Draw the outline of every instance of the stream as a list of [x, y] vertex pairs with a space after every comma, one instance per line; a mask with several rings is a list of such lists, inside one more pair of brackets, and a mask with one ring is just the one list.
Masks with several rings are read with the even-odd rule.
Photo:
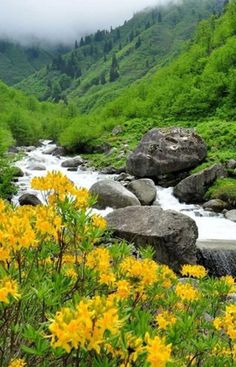
[[[194, 219], [199, 229], [199, 234], [198, 245], [200, 248], [205, 247], [222, 248], [222, 245], [229, 250], [236, 250], [236, 223], [227, 220], [221, 215], [205, 211], [200, 205], [191, 205], [180, 203], [173, 195], [173, 188], [164, 188], [157, 186], [157, 199], [163, 209], [171, 209], [187, 215]], [[84, 171], [79, 169], [75, 172], [68, 171], [67, 168], [61, 167], [61, 163], [69, 157], [57, 157], [49, 154], [45, 154], [50, 148], [57, 147], [49, 141], [44, 141], [41, 146], [29, 152], [20, 160], [16, 164], [24, 173], [24, 177], [20, 177], [17, 183], [18, 189], [18, 193], [13, 199], [13, 201], [16, 205], [20, 196], [25, 192], [35, 194], [41, 199], [38, 193], [31, 189], [30, 186], [31, 179], [36, 176], [43, 176], [49, 171], [53, 170], [62, 172], [79, 187], [84, 187], [88, 189], [96, 182], [101, 179], [115, 177], [111, 175], [105, 175], [95, 171], [89, 170]], [[39, 171], [31, 169], [31, 166], [35, 164], [40, 164], [46, 166], [46, 170]], [[104, 215], [113, 210], [108, 208], [101, 213]]]

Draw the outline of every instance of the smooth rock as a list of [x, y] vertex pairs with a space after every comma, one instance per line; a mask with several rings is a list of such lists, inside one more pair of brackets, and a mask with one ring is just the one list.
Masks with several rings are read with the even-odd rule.
[[37, 163], [34, 163], [30, 164], [27, 168], [27, 169], [37, 171], [42, 171], [46, 170], [46, 166], [42, 165], [44, 164]]
[[26, 152], [31, 152], [35, 150], [37, 148], [34, 146], [29, 146], [25, 147], [25, 149]]
[[197, 135], [193, 129], [175, 128], [160, 129], [154, 128], [145, 135], [136, 149], [128, 158], [127, 163], [127, 171], [134, 176], [141, 178], [152, 178], [158, 181], [159, 178], [166, 174], [187, 171], [197, 166], [203, 161], [207, 154], [207, 149], [205, 144], [199, 135]]
[[118, 125], [112, 130], [112, 135], [115, 136], [120, 134], [124, 131], [123, 130], [122, 126]]
[[84, 163], [83, 159], [79, 156], [75, 157], [70, 159], [68, 159], [63, 162], [62, 162], [61, 166], [67, 168], [76, 168], [80, 165]]
[[218, 178], [226, 176], [225, 170], [222, 164], [216, 164], [212, 166], [203, 170], [184, 179], [174, 187], [174, 194], [181, 202], [192, 203], [200, 203], [204, 201], [204, 196], [209, 188], [214, 182]]
[[234, 222], [236, 222], [236, 209], [228, 211], [224, 214], [225, 216], [225, 218]]
[[213, 199], [203, 204], [203, 208], [206, 210], [215, 211], [213, 212], [219, 213], [223, 212], [224, 209], [226, 209], [227, 205], [225, 202], [219, 199]]
[[138, 247], [141, 246], [152, 245], [155, 250], [155, 259], [159, 262], [166, 264], [178, 272], [183, 264], [196, 264], [197, 260], [197, 252], [196, 241], [198, 237], [198, 229], [194, 220], [187, 216], [170, 210], [165, 211], [158, 207], [152, 206], [134, 206], [116, 210], [106, 216], [109, 229], [114, 231], [114, 235], [129, 241]]
[[35, 195], [26, 193], [27, 194], [23, 194], [19, 199], [19, 204], [22, 206], [30, 205], [33, 206], [41, 205], [42, 204], [40, 200]]
[[134, 206], [140, 205], [140, 203], [136, 196], [128, 190], [122, 185], [118, 182], [112, 180], [106, 179], [108, 180], [103, 180], [99, 181], [92, 186], [90, 190], [90, 193], [97, 197], [96, 207], [101, 209], [105, 209], [106, 207], [117, 208], [123, 208], [129, 206]]
[[150, 179], [140, 179], [138, 180], [132, 181], [127, 187], [139, 200], [142, 206], [143, 205], [152, 205], [156, 198], [156, 189], [154, 181]]

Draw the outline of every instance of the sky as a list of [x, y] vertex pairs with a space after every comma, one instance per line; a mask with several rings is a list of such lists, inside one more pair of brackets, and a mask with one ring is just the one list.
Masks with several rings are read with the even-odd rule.
[[109, 29], [110, 25], [114, 27], [123, 24], [123, 22], [131, 17], [134, 13], [147, 7], [165, 3], [170, 0], [0, 0], [0, 38], [5, 37], [19, 41], [25, 42], [29, 38], [33, 37], [55, 43], [60, 42], [66, 43], [71, 42], [83, 35], [101, 29]]

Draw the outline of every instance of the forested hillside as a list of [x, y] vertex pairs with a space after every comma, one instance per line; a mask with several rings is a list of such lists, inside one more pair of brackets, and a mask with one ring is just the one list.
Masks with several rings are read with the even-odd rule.
[[[119, 97], [99, 108], [94, 113], [75, 118], [69, 126], [59, 134], [58, 139], [65, 145], [76, 150], [81, 148], [81, 142], [94, 144], [105, 139], [115, 146], [125, 142], [129, 144], [132, 149], [145, 131], [154, 126], [171, 126], [175, 125], [195, 127], [206, 140], [209, 147], [209, 155], [211, 160], [224, 159], [233, 157], [235, 153], [236, 129], [235, 119], [236, 41], [236, 1], [234, 0], [228, 4], [223, 16], [213, 15], [207, 20], [203, 20], [200, 24], [192, 42], [187, 49], [175, 60], [155, 73], [125, 89]], [[110, 136], [110, 132], [115, 125], [122, 125], [122, 132], [117, 136]]]
[[89, 35], [75, 42], [74, 50], [63, 57], [59, 56], [55, 58], [51, 64], [20, 83], [18, 87], [28, 93], [33, 94], [43, 100], [64, 101], [73, 100], [83, 113], [88, 112], [97, 108], [121, 94], [122, 90], [130, 84], [146, 75], [149, 71], [153, 72], [171, 61], [184, 49], [191, 38], [199, 20], [209, 17], [213, 13], [218, 14], [222, 9], [223, 1], [207, 0], [184, 0], [183, 3], [150, 9], [137, 14], [122, 26], [108, 31], [99, 29], [94, 35]]
[[69, 48], [59, 47], [60, 46], [52, 47], [47, 46], [43, 47], [33, 43], [28, 46], [23, 46], [17, 43], [9, 41], [10, 40], [0, 39], [0, 79], [9, 85], [13, 85], [19, 82], [51, 62], [56, 55], [66, 52]]

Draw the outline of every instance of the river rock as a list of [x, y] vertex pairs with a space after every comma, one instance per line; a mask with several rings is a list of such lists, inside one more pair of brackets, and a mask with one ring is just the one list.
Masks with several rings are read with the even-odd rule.
[[156, 189], [154, 181], [150, 179], [140, 179], [138, 180], [132, 181], [127, 187], [139, 200], [142, 206], [143, 205], [152, 205], [156, 198]]
[[61, 166], [67, 168], [76, 168], [80, 165], [84, 163], [83, 159], [79, 156], [76, 156], [76, 157], [69, 159], [68, 159], [63, 162], [62, 162]]
[[127, 161], [127, 171], [137, 177], [142, 178], [147, 177], [157, 180], [164, 175], [186, 171], [188, 171], [201, 163], [207, 155], [207, 149], [205, 144], [199, 135], [196, 134], [193, 129], [176, 128], [160, 129], [154, 128], [145, 135], [136, 149], [129, 157]]
[[225, 213], [225, 218], [234, 222], [236, 222], [236, 209], [228, 211]]
[[35, 150], [37, 148], [34, 146], [29, 146], [25, 147], [25, 149], [26, 152], [31, 152]]
[[217, 213], [221, 213], [225, 208], [226, 210], [227, 204], [225, 202], [219, 199], [213, 199], [203, 204], [203, 208], [206, 210], [209, 210]]
[[22, 206], [30, 205], [33, 206], [41, 205], [42, 204], [40, 200], [35, 195], [26, 193], [21, 196], [20, 196], [19, 200], [19, 204]]
[[184, 179], [174, 187], [174, 194], [181, 202], [192, 203], [200, 203], [204, 201], [204, 197], [209, 187], [213, 184], [216, 179], [221, 177], [225, 177], [226, 174], [223, 165], [219, 164], [216, 164], [212, 166], [190, 176]]
[[15, 166], [13, 169], [13, 176], [17, 178], [19, 177], [23, 177], [24, 175], [24, 173], [21, 168]]
[[90, 190], [90, 193], [97, 197], [96, 207], [101, 209], [105, 209], [106, 207], [117, 208], [123, 208], [129, 206], [134, 206], [141, 205], [137, 197], [118, 182], [112, 180], [106, 179], [108, 180], [103, 180], [99, 181], [92, 186]]
[[46, 166], [42, 164], [38, 163], [31, 163], [27, 168], [27, 169], [37, 171], [42, 171], [46, 170]]
[[159, 262], [169, 265], [173, 270], [178, 271], [183, 264], [196, 264], [197, 260], [197, 252], [196, 241], [198, 237], [198, 229], [195, 221], [189, 217], [171, 210], [164, 211], [160, 208], [153, 206], [134, 206], [116, 210], [106, 216], [108, 224], [108, 228], [114, 231], [114, 235], [134, 243], [136, 247], [148, 245], [152, 245], [155, 250], [155, 259]]

